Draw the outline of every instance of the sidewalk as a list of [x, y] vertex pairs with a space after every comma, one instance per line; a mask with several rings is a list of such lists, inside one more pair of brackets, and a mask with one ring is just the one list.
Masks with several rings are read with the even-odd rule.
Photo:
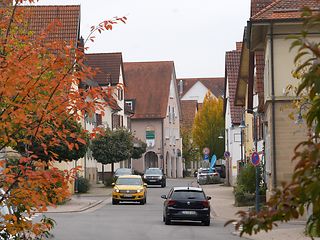
[[106, 187], [102, 184], [93, 184], [88, 192], [89, 193], [76, 194], [72, 195], [68, 201], [65, 204], [59, 205], [56, 207], [48, 207], [48, 213], [64, 213], [77, 212], [81, 212], [94, 207], [98, 205], [111, 196], [112, 188], [108, 188]]
[[[201, 186], [205, 191], [207, 195], [212, 197], [211, 204], [213, 210], [213, 214], [216, 218], [221, 220], [226, 221], [233, 219], [237, 219], [236, 213], [241, 210], [246, 211], [248, 210], [248, 207], [235, 207], [234, 204], [233, 188], [217, 184], [213, 185], [203, 185]], [[272, 231], [267, 232], [262, 232], [251, 236], [246, 234], [242, 236], [244, 239], [261, 240], [310, 240], [311, 238], [305, 236], [303, 232], [304, 232], [305, 221], [294, 221], [287, 223], [279, 223], [279, 227], [274, 228]], [[234, 232], [233, 234], [239, 235], [239, 232]], [[320, 238], [314, 238], [319, 240]]]

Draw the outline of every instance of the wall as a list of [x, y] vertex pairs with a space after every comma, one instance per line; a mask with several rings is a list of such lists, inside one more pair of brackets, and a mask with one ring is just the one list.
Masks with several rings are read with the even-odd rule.
[[209, 90], [208, 88], [203, 85], [199, 80], [198, 82], [191, 87], [184, 95], [181, 99], [182, 100], [197, 100], [199, 104], [200, 103], [203, 103], [204, 98], [206, 94]]

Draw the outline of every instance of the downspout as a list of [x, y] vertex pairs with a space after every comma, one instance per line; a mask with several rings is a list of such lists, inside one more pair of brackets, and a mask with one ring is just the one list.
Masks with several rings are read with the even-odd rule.
[[161, 158], [162, 162], [162, 170], [165, 171], [164, 158], [164, 119], [162, 119], [161, 124], [162, 137], [161, 140], [161, 150], [162, 160]]
[[270, 32], [271, 58], [271, 94], [272, 114], [271, 118], [272, 124], [272, 139], [273, 159], [273, 188], [276, 188], [277, 186], [277, 173], [276, 154], [276, 139], [275, 116], [275, 88], [274, 69], [274, 50], [273, 31], [273, 23], [270, 23]]

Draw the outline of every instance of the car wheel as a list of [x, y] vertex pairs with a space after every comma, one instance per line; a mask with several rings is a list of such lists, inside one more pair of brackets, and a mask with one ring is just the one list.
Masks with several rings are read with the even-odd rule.
[[165, 222], [164, 220], [165, 224], [166, 225], [170, 225], [171, 224], [171, 220], [167, 217], [165, 217]]
[[210, 218], [204, 221], [203, 220], [203, 224], [206, 226], [209, 226], [210, 224]]
[[147, 202], [147, 198], [145, 196], [144, 200], [144, 204], [148, 203]]
[[115, 199], [112, 199], [112, 205], [115, 205], [119, 203], [119, 201]]
[[162, 182], [161, 186], [162, 188], [166, 187], [166, 183], [164, 182]]
[[163, 222], [165, 222], [165, 216], [163, 216]]

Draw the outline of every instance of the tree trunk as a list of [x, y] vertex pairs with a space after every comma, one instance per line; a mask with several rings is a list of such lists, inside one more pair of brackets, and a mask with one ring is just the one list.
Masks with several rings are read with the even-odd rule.
[[114, 174], [114, 163], [111, 163], [111, 172], [113, 176]]
[[102, 164], [102, 183], [104, 184], [105, 183], [104, 174], [104, 164]]

